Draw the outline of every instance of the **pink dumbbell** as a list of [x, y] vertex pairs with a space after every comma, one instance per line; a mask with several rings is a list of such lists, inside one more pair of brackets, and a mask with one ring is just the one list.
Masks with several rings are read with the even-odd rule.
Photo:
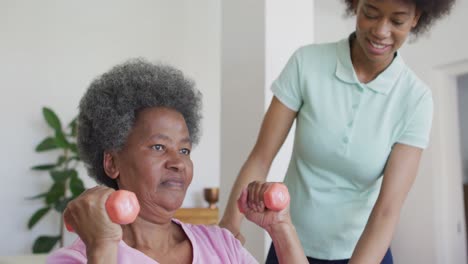
[[[264, 193], [263, 202], [264, 200], [265, 207], [269, 209], [274, 211], [278, 211], [282, 210], [288, 206], [290, 199], [289, 193], [287, 188], [284, 184], [280, 183], [272, 183], [267, 189]], [[239, 199], [238, 202], [238, 207], [242, 214], [244, 212], [241, 205], [241, 201]]]
[[[136, 195], [132, 192], [124, 190], [119, 190], [110, 194], [106, 202], [105, 207], [109, 217], [112, 222], [123, 225], [128, 224], [134, 222], [139, 213], [140, 207]], [[65, 222], [66, 229], [71, 232], [73, 232], [73, 228], [69, 224]]]
[[282, 210], [287, 207], [290, 201], [290, 196], [287, 188], [284, 184], [280, 183], [273, 183], [272, 185], [268, 187], [264, 194], [264, 203], [267, 208], [274, 211], [278, 211]]

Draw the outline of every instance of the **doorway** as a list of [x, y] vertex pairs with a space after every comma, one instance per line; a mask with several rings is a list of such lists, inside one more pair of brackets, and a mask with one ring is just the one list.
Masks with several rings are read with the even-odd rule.
[[463, 184], [465, 215], [466, 230], [468, 230], [468, 73], [457, 76], [457, 85], [458, 113], [458, 117], [460, 141], [460, 146]]
[[466, 158], [462, 156], [462, 140], [466, 141], [468, 132], [461, 128], [461, 121], [468, 125], [467, 112], [467, 101], [460, 98], [465, 95], [468, 89], [465, 85], [468, 74], [468, 58], [436, 67], [431, 84], [436, 87], [433, 91], [435, 102], [434, 116], [436, 121], [434, 131], [432, 154], [434, 158], [434, 164], [433, 168], [436, 172], [434, 179], [434, 188], [435, 228], [436, 241], [435, 246], [437, 251], [435, 255], [437, 261], [434, 263], [467, 263], [467, 242], [465, 205], [468, 212], [468, 199], [464, 199], [464, 182], [468, 183], [468, 176], [462, 171]]

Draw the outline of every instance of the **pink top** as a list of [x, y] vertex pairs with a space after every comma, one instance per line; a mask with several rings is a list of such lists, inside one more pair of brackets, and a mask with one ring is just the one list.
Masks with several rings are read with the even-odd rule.
[[[228, 230], [217, 226], [194, 225], [183, 223], [176, 219], [172, 221], [180, 225], [191, 242], [193, 250], [193, 263], [258, 263], [255, 259]], [[86, 250], [84, 243], [78, 238], [71, 246], [58, 249], [50, 254], [47, 259], [47, 264], [52, 264], [65, 263], [69, 264], [82, 263], [87, 263]], [[118, 246], [118, 264], [128, 263], [151, 264], [157, 264], [157, 262], [143, 253], [129, 246], [122, 240]]]

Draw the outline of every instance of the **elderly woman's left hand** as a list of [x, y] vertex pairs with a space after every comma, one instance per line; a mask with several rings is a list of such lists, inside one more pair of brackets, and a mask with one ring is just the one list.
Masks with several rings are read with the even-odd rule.
[[291, 221], [289, 211], [289, 204], [283, 209], [279, 211], [274, 211], [269, 209], [265, 206], [264, 199], [264, 194], [266, 191], [273, 183], [268, 182], [264, 182], [254, 181], [249, 184], [246, 188], [244, 188], [238, 200], [238, 206], [241, 212], [245, 215], [247, 219], [268, 231], [274, 226], [278, 224], [284, 223], [291, 224]]

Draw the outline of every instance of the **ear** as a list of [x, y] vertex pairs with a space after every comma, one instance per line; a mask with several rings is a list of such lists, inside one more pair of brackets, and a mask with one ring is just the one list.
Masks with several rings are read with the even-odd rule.
[[359, 0], [352, 0], [352, 8], [353, 12], [356, 16], [357, 13], [357, 10], [359, 2]]
[[113, 179], [117, 179], [119, 175], [120, 174], [115, 162], [115, 158], [113, 153], [105, 151], [104, 154], [103, 160], [103, 164], [104, 170], [108, 177], [112, 178]]
[[416, 27], [416, 25], [417, 25], [422, 13], [419, 9], [416, 9], [415, 11], [415, 15], [413, 20], [412, 23], [412, 28]]

